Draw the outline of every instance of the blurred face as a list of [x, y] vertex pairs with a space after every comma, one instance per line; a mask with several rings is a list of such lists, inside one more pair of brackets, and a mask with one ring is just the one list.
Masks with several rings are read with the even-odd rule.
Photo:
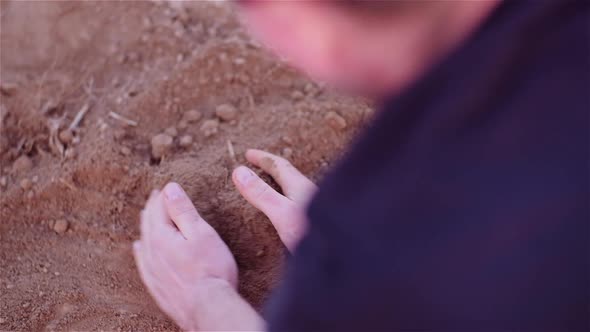
[[383, 67], [384, 52], [388, 52], [388, 46], [372, 31], [374, 22], [367, 22], [363, 25], [362, 19], [332, 3], [321, 1], [247, 1], [242, 3], [241, 10], [244, 21], [251, 31], [262, 43], [316, 80], [328, 83], [335, 87], [354, 92], [371, 95], [380, 95], [384, 85], [388, 85], [387, 72]]
[[366, 2], [358, 7], [335, 0], [313, 1], [296, 0], [274, 1], [238, 0], [245, 23], [254, 35], [267, 46], [315, 79], [347, 91], [379, 99], [398, 92], [415, 80], [436, 61], [466, 38], [485, 18], [500, 0], [476, 1], [416, 1]]

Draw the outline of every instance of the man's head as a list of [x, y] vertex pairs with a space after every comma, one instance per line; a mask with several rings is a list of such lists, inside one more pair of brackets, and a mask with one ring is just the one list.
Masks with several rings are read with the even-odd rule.
[[238, 1], [247, 26], [266, 45], [314, 78], [339, 88], [375, 97], [382, 97], [397, 92], [409, 84], [440, 56], [465, 37], [490, 12], [497, 0], [478, 2], [335, 0], [323, 1], [268, 1], [244, 0]]

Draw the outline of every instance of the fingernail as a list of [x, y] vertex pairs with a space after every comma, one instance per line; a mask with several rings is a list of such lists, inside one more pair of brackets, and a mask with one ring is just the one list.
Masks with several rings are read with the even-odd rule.
[[236, 169], [236, 180], [242, 185], [246, 185], [250, 182], [253, 177], [253, 173], [247, 168], [243, 166], [241, 166]]
[[167, 185], [166, 186], [164, 190], [165, 195], [168, 200], [176, 200], [184, 197], [185, 195], [184, 190], [176, 183], [171, 183]]

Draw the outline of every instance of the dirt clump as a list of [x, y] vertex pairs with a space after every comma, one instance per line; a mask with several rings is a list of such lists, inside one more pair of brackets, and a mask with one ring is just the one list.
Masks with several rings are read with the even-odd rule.
[[33, 163], [29, 157], [25, 155], [23, 155], [14, 161], [13, 166], [12, 168], [14, 173], [19, 174], [23, 174], [29, 172], [33, 167]]
[[205, 120], [200, 128], [201, 131], [205, 137], [209, 137], [214, 135], [218, 133], [219, 123], [220, 122], [216, 119], [208, 119], [210, 120]]
[[159, 134], [152, 137], [151, 142], [151, 149], [153, 158], [157, 159], [161, 158], [168, 153], [171, 149], [173, 145], [173, 137], [167, 134]]
[[333, 111], [331, 111], [327, 113], [325, 118], [329, 126], [336, 130], [343, 130], [347, 127], [347, 123], [345, 119], [340, 115]]
[[189, 147], [192, 145], [193, 141], [193, 137], [190, 135], [183, 135], [179, 140], [179, 146], [185, 148]]
[[202, 113], [196, 110], [188, 110], [190, 111], [186, 111], [183, 115], [183, 120], [188, 123], [193, 123], [199, 121], [202, 117]]
[[67, 220], [63, 219], [60, 219], [56, 220], [53, 226], [53, 229], [56, 233], [61, 234], [65, 233], [67, 230], [69, 226], [69, 224]]
[[238, 115], [238, 111], [237, 110], [233, 105], [227, 104], [224, 104], [217, 106], [215, 113], [222, 121], [226, 121], [228, 122], [236, 119]]

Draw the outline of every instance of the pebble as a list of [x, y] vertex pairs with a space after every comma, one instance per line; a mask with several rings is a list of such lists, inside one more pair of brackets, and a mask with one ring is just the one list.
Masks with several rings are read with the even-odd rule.
[[186, 148], [192, 145], [193, 141], [193, 137], [190, 135], [185, 135], [181, 137], [179, 141], [179, 145], [184, 148]]
[[14, 172], [19, 173], [24, 173], [29, 171], [33, 168], [33, 164], [31, 160], [28, 156], [24, 155], [23, 155], [16, 159], [12, 167]]
[[337, 113], [333, 111], [331, 111], [326, 114], [325, 118], [329, 126], [336, 130], [342, 130], [346, 128], [347, 127], [347, 123], [345, 119]]
[[131, 149], [129, 147], [123, 146], [120, 151], [124, 156], [129, 156], [131, 153]]
[[63, 130], [59, 133], [59, 138], [62, 143], [66, 144], [70, 144], [72, 141], [74, 137], [73, 133], [71, 130], [67, 129]]
[[203, 122], [203, 124], [200, 129], [206, 137], [209, 137], [214, 135], [217, 134], [219, 125], [219, 121], [216, 119], [211, 119]]
[[173, 144], [173, 139], [170, 135], [164, 134], [159, 134], [151, 138], [151, 148], [152, 156], [157, 159], [161, 158], [168, 153], [171, 148]]
[[33, 183], [37, 183], [39, 181], [39, 177], [40, 176], [36, 175], [32, 177], [31, 180]]
[[233, 60], [233, 63], [236, 65], [242, 65], [246, 63], [246, 60], [244, 58], [238, 57]]
[[186, 111], [183, 115], [183, 120], [187, 122], [187, 123], [191, 123], [199, 121], [202, 117], [202, 113], [196, 110], [188, 110], [190, 111]]
[[7, 179], [7, 177], [6, 176], [2, 176], [1, 178], [0, 176], [0, 186], [2, 187], [6, 187], [8, 182]]
[[292, 99], [298, 101], [296, 100], [301, 100], [305, 97], [304, 93], [298, 90], [296, 90], [291, 93], [291, 97]]
[[26, 198], [29, 200], [33, 199], [34, 196], [34, 192], [32, 191], [28, 191], [26, 195]]
[[188, 122], [185, 120], [181, 120], [178, 124], [178, 129], [184, 130], [185, 129], [188, 127]]
[[1, 93], [7, 96], [11, 96], [16, 93], [17, 89], [18, 89], [18, 85], [14, 83], [10, 83], [6, 82], [4, 83], [0, 83], [0, 93]]
[[293, 144], [293, 139], [289, 136], [282, 136], [281, 139], [284, 143], [291, 145]]
[[163, 132], [166, 134], [174, 138], [178, 135], [178, 132], [176, 128], [174, 127], [169, 127]]
[[23, 303], [22, 307], [24, 308], [28, 308], [30, 305], [30, 303], [26, 302], [24, 303]]
[[53, 229], [56, 233], [61, 234], [65, 233], [67, 231], [69, 224], [67, 220], [63, 219], [59, 219], [57, 220], [56, 220], [54, 226], [53, 224]]
[[218, 106], [217, 107], [215, 113], [221, 120], [226, 121], [230, 121], [236, 119], [238, 114], [238, 111], [233, 105], [229, 104], [223, 104]]
[[6, 319], [2, 318], [0, 318], [0, 324], [4, 324], [6, 321]]
[[31, 189], [32, 186], [32, 182], [27, 178], [20, 180], [20, 186], [24, 191]]

